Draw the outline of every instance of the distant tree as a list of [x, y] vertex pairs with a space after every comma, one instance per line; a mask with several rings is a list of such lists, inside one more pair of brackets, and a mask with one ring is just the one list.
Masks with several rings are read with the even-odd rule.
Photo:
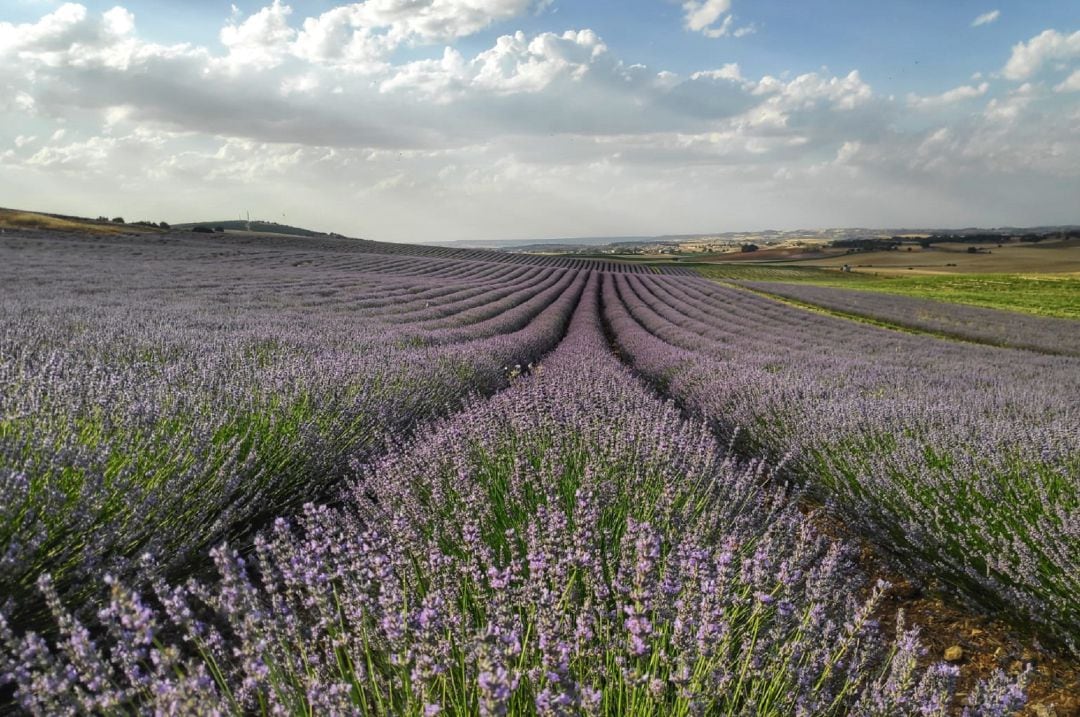
[[740, 251], [744, 253], [755, 252], [759, 250], [759, 248], [757, 245], [750, 243], [741, 245]]
[[160, 229], [170, 229], [170, 225], [166, 222], [165, 221], [161, 221], [158, 225]]
[[863, 238], [847, 238], [831, 241], [830, 246], [837, 248], [844, 248], [853, 251], [864, 251], [893, 250], [899, 247], [900, 241], [889, 239]]
[[213, 229], [214, 232], [220, 233], [224, 233], [226, 230], [224, 226], [215, 226]]
[[124, 218], [117, 216], [119, 217], [115, 217], [110, 221], [113, 223], [120, 224], [124, 224], [125, 222]]
[[191, 229], [192, 232], [197, 233], [214, 233], [214, 230], [212, 228], [205, 226], [196, 226]]

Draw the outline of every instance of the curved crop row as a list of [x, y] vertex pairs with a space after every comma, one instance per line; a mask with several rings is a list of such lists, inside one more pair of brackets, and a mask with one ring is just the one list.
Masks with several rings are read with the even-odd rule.
[[[111, 601], [88, 623], [70, 613], [46, 577], [40, 583], [60, 633], [55, 642], [10, 630], [0, 618], [0, 673], [17, 682], [17, 700], [30, 712], [100, 711], [183, 712], [193, 709], [233, 714], [787, 715], [945, 715], [954, 696], [957, 667], [922, 664], [917, 632], [901, 630], [894, 641], [871, 618], [883, 594], [880, 586], [861, 599], [865, 578], [851, 561], [852, 548], [821, 535], [760, 463], [740, 464], [720, 452], [711, 433], [650, 393], [612, 354], [602, 335], [595, 273], [583, 290], [566, 338], [536, 371], [500, 394], [426, 429], [418, 439], [362, 471], [338, 508], [311, 507], [256, 537], [251, 561], [222, 545], [213, 554], [219, 577], [180, 585], [158, 578], [142, 593], [124, 582], [111, 581]], [[965, 715], [1006, 714], [1024, 702], [1018, 682], [999, 674], [970, 690]]]
[[946, 334], [978, 342], [1031, 350], [1046, 353], [1080, 356], [1080, 321], [1045, 317], [914, 297], [802, 284], [787, 284], [771, 282], [744, 282], [751, 288], [825, 308], [876, 319], [907, 327]]
[[[5, 245], [5, 292], [0, 302], [0, 496], [0, 603], [17, 598], [20, 619], [29, 619], [43, 607], [33, 596], [36, 575], [49, 571], [62, 595], [80, 595], [105, 572], [126, 573], [145, 551], [162, 556], [164, 569], [184, 570], [215, 541], [244, 534], [266, 517], [286, 512], [321, 494], [357, 460], [366, 461], [405, 437], [417, 422], [456, 410], [471, 393], [489, 394], [507, 385], [509, 367], [535, 361], [559, 341], [583, 284], [569, 272], [538, 299], [503, 317], [442, 337], [440, 345], [416, 346], [413, 326], [389, 324], [375, 312], [356, 311], [351, 299], [379, 294], [379, 285], [359, 276], [353, 289], [337, 274], [340, 292], [313, 303], [310, 291], [326, 277], [301, 266], [275, 272], [205, 264], [179, 256], [153, 265], [84, 247], [52, 261], [54, 251], [25, 254]], [[438, 281], [414, 278], [416, 292], [430, 291]], [[499, 284], [491, 284], [492, 298], [506, 299]]]
[[1032, 624], [1075, 651], [1080, 649], [1080, 459], [1075, 397], [1080, 395], [1080, 362], [1076, 359], [956, 343], [881, 329], [795, 308], [737, 289], [663, 279], [611, 276], [605, 286], [605, 309], [619, 347], [631, 363], [694, 412], [715, 421], [723, 433], [744, 430], [750, 447], [779, 456], [792, 454], [794, 466], [855, 524], [905, 562], [915, 575], [935, 579], [972, 601]]
[[516, 296], [504, 297], [494, 302], [494, 307], [462, 312], [460, 325], [453, 322], [453, 316], [443, 320], [444, 327], [429, 329], [423, 323], [408, 327], [408, 333], [429, 344], [456, 343], [515, 331], [523, 327], [560, 296], [567, 292], [580, 293], [587, 274], [583, 272], [565, 272], [539, 291], [531, 288]]
[[482, 300], [483, 295], [490, 290], [497, 289], [508, 290], [526, 284], [534, 283], [550, 275], [554, 270], [522, 267], [479, 281], [441, 281], [428, 288], [411, 281], [407, 286], [412, 290], [407, 293], [394, 293], [387, 290], [381, 297], [355, 304], [356, 308], [377, 310], [381, 316], [392, 315], [398, 316], [423, 309], [444, 309], [445, 304], [471, 300]]
[[442, 329], [458, 329], [474, 324], [481, 324], [534, 299], [538, 302], [543, 302], [542, 298], [555, 291], [575, 273], [552, 269], [549, 274], [542, 275], [537, 280], [503, 289], [489, 289], [481, 300], [459, 302], [449, 307], [454, 310], [450, 313], [444, 313], [445, 309], [428, 307], [421, 312], [403, 315], [399, 319], [411, 321], [414, 328], [421, 331], [435, 333]]

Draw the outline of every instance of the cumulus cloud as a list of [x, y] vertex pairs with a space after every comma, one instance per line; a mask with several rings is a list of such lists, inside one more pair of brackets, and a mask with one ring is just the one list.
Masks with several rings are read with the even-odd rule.
[[477, 68], [476, 84], [481, 87], [498, 91], [537, 91], [544, 88], [560, 75], [566, 75], [574, 79], [582, 79], [593, 60], [607, 51], [607, 47], [593, 31], [587, 29], [580, 31], [568, 31], [560, 36], [553, 33], [543, 33], [528, 41], [521, 31], [512, 36], [502, 36], [493, 48], [478, 55], [474, 64]]
[[979, 15], [971, 22], [971, 27], [977, 27], [995, 22], [1001, 15], [1000, 10], [995, 9]]
[[98, 16], [91, 16], [85, 7], [78, 4], [66, 3], [36, 23], [14, 24], [0, 21], [0, 59], [7, 57], [10, 63], [16, 58], [33, 60], [47, 66], [57, 66], [93, 58], [117, 60], [130, 46], [127, 37], [135, 28], [134, 14], [123, 8], [116, 7]]
[[988, 102], [982, 116], [990, 123], [1002, 125], [1015, 124], [1025, 111], [1038, 97], [1039, 92], [1035, 85], [1027, 82], [1002, 97], [994, 97]]
[[736, 63], [727, 63], [718, 69], [701, 71], [696, 72], [691, 75], [691, 78], [696, 80], [702, 78], [738, 81], [742, 80], [740, 66]]
[[1080, 70], [1076, 70], [1063, 81], [1054, 87], [1055, 91], [1060, 93], [1071, 92], [1080, 92]]
[[766, 104], [775, 109], [786, 110], [805, 109], [825, 103], [836, 109], [849, 110], [867, 102], [873, 94], [870, 86], [861, 79], [860, 73], [853, 69], [849, 74], [843, 77], [826, 78], [816, 73], [805, 73], [788, 82], [769, 76], [763, 78], [752, 88], [755, 94], [773, 96]]
[[685, 26], [692, 31], [705, 33], [716, 32], [714, 25], [729, 13], [731, 6], [730, 0], [689, 0], [683, 3], [683, 8], [685, 15]]
[[471, 35], [497, 22], [507, 20], [522, 14], [534, 4], [533, 0], [369, 0], [351, 6], [357, 15], [362, 26], [388, 28], [392, 35], [403, 39], [416, 38], [423, 41], [446, 41]]
[[394, 44], [388, 36], [376, 33], [374, 29], [364, 24], [364, 19], [355, 5], [333, 8], [317, 17], [304, 18], [302, 27], [292, 48], [293, 53], [298, 57], [313, 63], [333, 66], [360, 73], [374, 73], [386, 66], [386, 56]]
[[911, 94], [907, 97], [909, 106], [925, 109], [941, 107], [984, 96], [989, 89], [989, 83], [983, 82], [977, 86], [969, 85], [959, 86], [937, 95], [923, 96]]
[[1013, 46], [1011, 55], [1002, 72], [1006, 78], [1019, 81], [1028, 79], [1040, 71], [1046, 64], [1057, 61], [1065, 61], [1080, 57], [1080, 30], [1067, 35], [1049, 28], [1026, 42], [1021, 42]]
[[403, 44], [425, 44], [450, 41], [471, 35], [496, 23], [516, 17], [536, 6], [535, 0], [369, 0], [333, 8], [315, 17], [305, 18], [301, 29], [291, 49], [297, 57], [362, 73], [373, 73], [386, 68], [389, 53]]
[[466, 91], [477, 90], [500, 94], [531, 93], [540, 92], [561, 77], [580, 80], [587, 74], [594, 60], [608, 50], [594, 31], [568, 31], [560, 35], [544, 32], [530, 39], [522, 32], [500, 37], [492, 48], [481, 53], [468, 62], [455, 49], [447, 48], [441, 60], [426, 60], [409, 63], [396, 70], [392, 76], [380, 84], [382, 92], [414, 92], [445, 102]]
[[754, 33], [757, 27], [751, 25], [734, 27], [735, 18], [731, 11], [731, 0], [685, 0], [682, 4], [684, 15], [684, 25], [687, 30], [700, 33], [709, 38], [718, 38], [728, 36], [741, 37]]
[[239, 23], [231, 21], [220, 31], [220, 40], [229, 51], [227, 61], [235, 67], [249, 66], [258, 69], [268, 69], [280, 65], [288, 53], [296, 32], [289, 24], [288, 19], [292, 12], [290, 7], [282, 4], [280, 0], [274, 0], [272, 5], [265, 7]]

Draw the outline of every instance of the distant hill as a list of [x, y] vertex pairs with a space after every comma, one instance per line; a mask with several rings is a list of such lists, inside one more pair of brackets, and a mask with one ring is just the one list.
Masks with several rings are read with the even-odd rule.
[[316, 231], [274, 222], [253, 220], [249, 222], [242, 220], [225, 220], [221, 221], [206, 221], [178, 224], [173, 225], [173, 229], [184, 230], [190, 230], [200, 226], [211, 229], [223, 229], [227, 231], [249, 231], [255, 233], [277, 234], [306, 237], [342, 236], [336, 234]]
[[888, 238], [896, 236], [926, 236], [948, 234], [959, 236], [982, 235], [1009, 236], [1021, 234], [1047, 234], [1072, 232], [1078, 229], [1075, 225], [1020, 227], [941, 229], [915, 228], [868, 228], [846, 227], [813, 229], [737, 231], [697, 234], [673, 234], [654, 236], [623, 236], [517, 240], [493, 240], [434, 242], [425, 242], [429, 245], [457, 248], [500, 249], [516, 252], [573, 252], [587, 248], [608, 252], [639, 247], [673, 247], [685, 243], [703, 242], [737, 244], [751, 242], [778, 243], [791, 240], [826, 242], [851, 239]]
[[105, 235], [159, 233], [166, 230], [158, 224], [144, 221], [127, 223], [121, 218], [108, 219], [102, 216], [96, 219], [66, 215], [0, 208], [0, 230], [40, 230]]
[[473, 249], [510, 249], [520, 251], [540, 251], [556, 248], [567, 248], [585, 246], [605, 246], [615, 244], [645, 244], [657, 242], [657, 237], [639, 236], [630, 236], [624, 237], [614, 236], [612, 237], [582, 237], [516, 240], [465, 240], [434, 242], [425, 242], [426, 245], [454, 248]]

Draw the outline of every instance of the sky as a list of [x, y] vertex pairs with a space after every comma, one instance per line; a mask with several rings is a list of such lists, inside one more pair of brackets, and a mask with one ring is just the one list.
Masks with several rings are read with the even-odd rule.
[[83, 1], [0, 0], [0, 206], [173, 223], [247, 216], [379, 240], [414, 242], [676, 234], [831, 227], [990, 227], [1080, 223], [1080, 0], [803, 0], [371, 0], [345, 4], [331, 0], [186, 0]]

